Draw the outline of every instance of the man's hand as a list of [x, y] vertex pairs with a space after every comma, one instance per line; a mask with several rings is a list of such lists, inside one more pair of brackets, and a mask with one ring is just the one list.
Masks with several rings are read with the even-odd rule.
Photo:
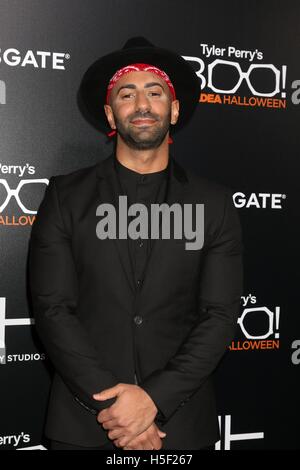
[[148, 429], [130, 441], [123, 449], [126, 450], [158, 450], [162, 448], [162, 442], [161, 438], [165, 437], [166, 433], [162, 432], [154, 422]]
[[134, 438], [145, 431], [153, 422], [158, 411], [156, 405], [148, 394], [142, 388], [137, 385], [120, 383], [115, 386], [93, 395], [94, 399], [99, 401], [117, 397], [117, 400], [109, 407], [98, 413], [97, 421], [102, 424], [103, 428], [109, 431], [108, 436], [113, 441], [117, 447], [125, 447]]

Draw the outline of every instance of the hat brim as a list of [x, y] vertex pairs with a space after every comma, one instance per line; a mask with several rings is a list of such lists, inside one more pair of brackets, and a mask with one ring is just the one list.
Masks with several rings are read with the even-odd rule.
[[136, 47], [116, 51], [104, 56], [97, 60], [88, 68], [83, 77], [77, 95], [77, 103], [82, 114], [93, 127], [102, 132], [107, 133], [110, 129], [104, 110], [108, 83], [111, 78], [117, 70], [127, 65], [134, 63], [147, 63], [155, 66], [165, 71], [173, 84], [180, 107], [179, 118], [175, 126], [172, 126], [172, 133], [184, 126], [193, 113], [199, 101], [200, 91], [200, 83], [194, 71], [188, 62], [179, 55], [168, 50], [155, 47]]

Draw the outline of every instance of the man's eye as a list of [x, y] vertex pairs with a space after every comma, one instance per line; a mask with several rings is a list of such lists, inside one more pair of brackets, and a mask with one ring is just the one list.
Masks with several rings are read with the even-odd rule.
[[[122, 96], [121, 98], [123, 99], [127, 99], [134, 96], [134, 93], [131, 93], [123, 95]], [[150, 90], [149, 95], [154, 96], [161, 96], [161, 93], [157, 92], [151, 92]]]

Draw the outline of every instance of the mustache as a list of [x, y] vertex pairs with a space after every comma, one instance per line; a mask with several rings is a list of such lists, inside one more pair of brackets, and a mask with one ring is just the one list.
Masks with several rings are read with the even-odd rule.
[[159, 120], [158, 117], [148, 112], [144, 113], [139, 112], [130, 117], [130, 121], [132, 121], [138, 119], [148, 119]]

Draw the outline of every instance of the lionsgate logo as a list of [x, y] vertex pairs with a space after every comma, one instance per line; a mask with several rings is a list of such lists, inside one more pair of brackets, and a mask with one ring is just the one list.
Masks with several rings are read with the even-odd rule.
[[37, 69], [41, 68], [43, 69], [48, 68], [54, 70], [65, 70], [65, 61], [70, 59], [70, 54], [63, 52], [41, 51], [39, 50], [35, 51], [31, 50], [21, 51], [15, 48], [10, 48], [4, 49], [0, 48], [0, 65], [4, 64], [8, 66], [14, 67], [18, 66], [23, 67], [32, 67]]
[[237, 192], [233, 194], [233, 200], [236, 208], [244, 208], [249, 209], [247, 208], [264, 209], [283, 209], [283, 203], [287, 198], [286, 194], [276, 193], [251, 193], [247, 195], [242, 192]]
[[[12, 47], [5, 49], [0, 48], [0, 68], [4, 65], [11, 67], [24, 67], [38, 69], [49, 69], [62, 71], [66, 70], [66, 63], [70, 58], [70, 54], [63, 52], [41, 51], [39, 50], [35, 51], [31, 50], [21, 51]], [[4, 80], [0, 80], [0, 105], [4, 105], [7, 103], [6, 84]]]
[[[184, 204], [174, 203], [170, 206], [166, 203], [159, 204], [155, 203], [150, 204], [150, 214], [147, 206], [142, 203], [135, 203], [128, 206], [127, 200], [127, 196], [123, 195], [119, 197], [118, 209], [116, 209], [112, 203], [103, 203], [98, 206], [96, 210], [96, 215], [103, 218], [96, 224], [96, 235], [100, 240], [111, 239], [127, 239], [128, 237], [134, 240], [141, 239], [170, 239], [173, 233], [174, 239], [183, 240], [181, 239], [190, 240], [185, 243], [185, 250], [199, 250], [203, 247], [204, 241], [204, 204]], [[134, 218], [128, 223], [128, 217]], [[193, 214], [195, 219], [193, 224]]]

